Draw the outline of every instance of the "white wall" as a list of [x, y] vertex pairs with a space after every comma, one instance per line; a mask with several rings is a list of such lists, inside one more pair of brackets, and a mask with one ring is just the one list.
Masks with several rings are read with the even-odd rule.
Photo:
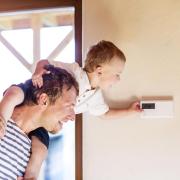
[[175, 104], [175, 114], [174, 119], [153, 119], [143, 120], [138, 117], [132, 117], [115, 120], [104, 121], [86, 114], [84, 119], [83, 146], [84, 180], [180, 180], [180, 174], [180, 98], [180, 16], [180, 1], [178, 0], [114, 0], [83, 0], [83, 32], [84, 54], [89, 46], [103, 39], [112, 41], [125, 52], [127, 59], [125, 70], [120, 83], [105, 94], [110, 105], [114, 107], [121, 107], [126, 105], [137, 97], [148, 96], [153, 96], [157, 97], [164, 96], [172, 96]]

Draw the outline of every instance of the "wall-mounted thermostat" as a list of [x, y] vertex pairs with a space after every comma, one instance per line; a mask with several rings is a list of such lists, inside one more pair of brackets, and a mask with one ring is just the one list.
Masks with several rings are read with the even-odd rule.
[[141, 115], [142, 118], [173, 118], [174, 110], [173, 104], [173, 100], [144, 100], [140, 102], [140, 108], [144, 110], [143, 111]]

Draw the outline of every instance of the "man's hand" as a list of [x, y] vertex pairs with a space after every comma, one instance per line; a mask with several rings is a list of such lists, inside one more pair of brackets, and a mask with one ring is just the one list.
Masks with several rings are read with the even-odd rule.
[[4, 118], [0, 116], [0, 139], [3, 138], [6, 132], [6, 128], [7, 124], [5, 119]]

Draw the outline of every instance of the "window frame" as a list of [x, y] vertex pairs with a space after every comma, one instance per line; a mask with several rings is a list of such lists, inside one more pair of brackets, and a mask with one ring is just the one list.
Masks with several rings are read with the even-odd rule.
[[[5, 0], [7, 1], [0, 0], [0, 5], [1, 3], [0, 9], [0, 13], [7, 13], [19, 11], [35, 10], [40, 9], [60, 8], [67, 7], [74, 7], [75, 11], [75, 60], [81, 67], [82, 65], [82, 0], [37, 0], [30, 0], [26, 1], [22, 0]], [[82, 140], [82, 114], [80, 114], [76, 116], [75, 127], [75, 180], [83, 180], [83, 169], [82, 165], [83, 165], [82, 161], [83, 163]]]

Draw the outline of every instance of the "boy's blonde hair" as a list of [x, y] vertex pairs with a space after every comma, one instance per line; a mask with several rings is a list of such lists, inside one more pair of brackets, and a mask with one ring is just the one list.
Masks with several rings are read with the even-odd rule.
[[95, 45], [91, 47], [87, 54], [87, 56], [85, 62], [84, 70], [87, 72], [92, 72], [99, 66], [103, 64], [108, 63], [110, 62], [112, 58], [116, 56], [117, 57], [121, 60], [125, 62], [126, 60], [124, 53], [117, 47], [111, 42], [103, 40], [101, 41]]

